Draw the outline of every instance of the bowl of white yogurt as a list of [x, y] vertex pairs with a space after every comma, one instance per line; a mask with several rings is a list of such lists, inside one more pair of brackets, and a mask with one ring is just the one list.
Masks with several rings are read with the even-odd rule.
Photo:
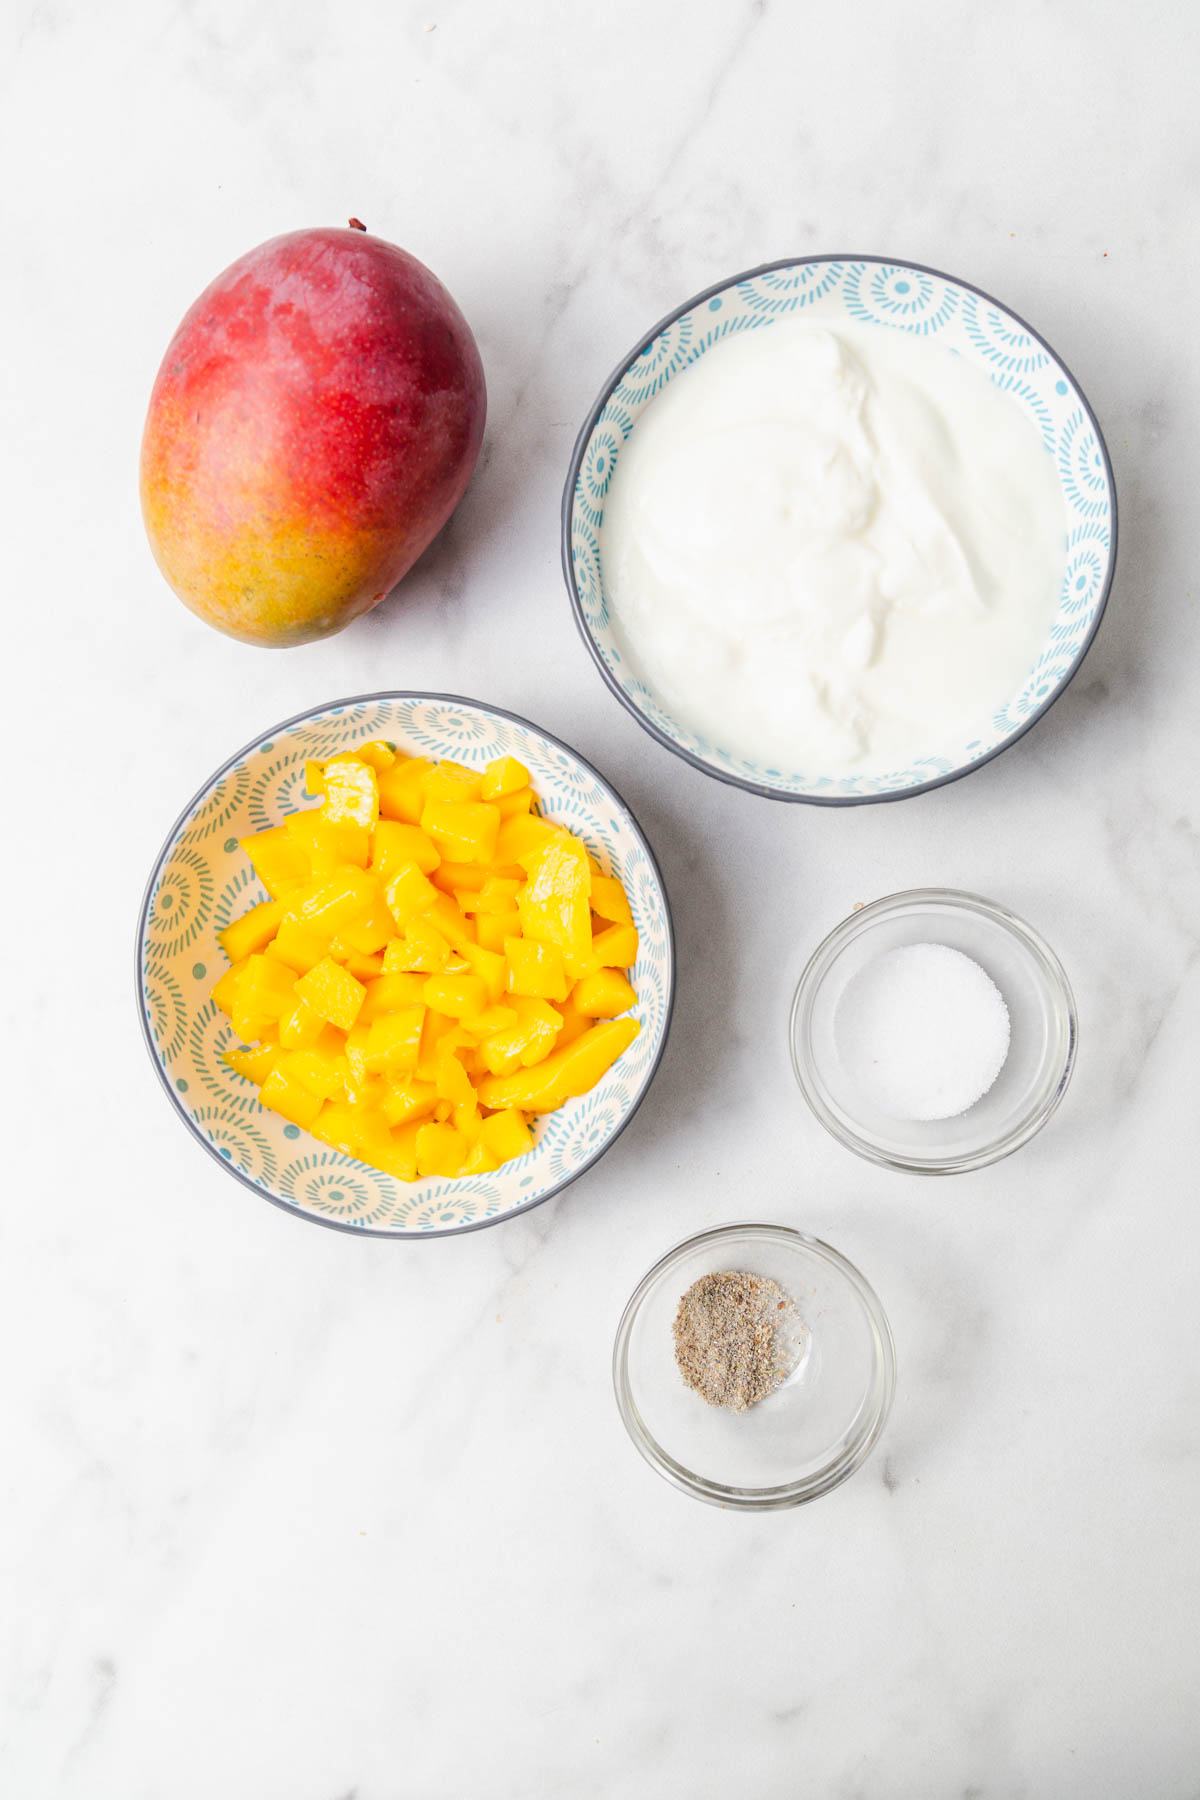
[[961, 777], [1006, 748], [1042, 716], [1072, 678], [1099, 627], [1116, 565], [1117, 505], [1111, 466], [1096, 416], [1066, 366], [1030, 327], [979, 289], [926, 268], [867, 257], [823, 257], [774, 263], [706, 290], [654, 328], [606, 382], [576, 442], [563, 498], [563, 567], [578, 627], [606, 683], [655, 739], [706, 772], [772, 798], [845, 805], [904, 797]]

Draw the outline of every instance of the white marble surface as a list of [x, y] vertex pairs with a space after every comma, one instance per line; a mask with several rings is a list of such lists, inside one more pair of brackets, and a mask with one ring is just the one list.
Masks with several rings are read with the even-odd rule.
[[[1196, 10], [1186, 2], [830, 5], [486, 0], [223, 0], [11, 0], [3, 20], [3, 469], [6, 527], [7, 1150], [0, 1265], [0, 1791], [14, 1800], [525, 1800], [739, 1795], [1184, 1800], [1200, 1791], [1200, 1392], [1196, 1321], [1200, 896], [1196, 606], [1191, 569], [1200, 453], [1194, 309], [1200, 274]], [[859, 249], [931, 262], [995, 292], [1042, 329], [1084, 383], [1108, 435], [1123, 504], [1121, 568], [1107, 623], [1071, 693], [1020, 746], [965, 783], [902, 805], [826, 812], [772, 805], [724, 788], [657, 750], [601, 687], [574, 633], [558, 572], [558, 493], [573, 434], [602, 377], [652, 320], [710, 280], [783, 253]], [[625, 792], [659, 853], [677, 914], [681, 988], [669, 1056], [638, 1120], [603, 1163], [564, 1197], [499, 1230], [415, 1247], [345, 1239], [261, 1205], [199, 1155], [161, 1099], [136, 1032], [131, 939], [143, 878], [175, 809], [232, 747], [287, 713], [353, 690], [408, 685], [461, 690], [525, 713], [573, 742]], [[390, 603], [331, 643], [259, 653], [210, 633], [175, 603], [151, 563], [136, 508], [136, 445], [155, 364], [183, 308], [224, 263], [269, 234], [354, 214], [426, 259], [455, 293], [480, 338], [492, 398], [484, 461], [455, 522]], [[1083, 1045], [1074, 1089], [1044, 1137], [994, 1170], [937, 1185], [873, 1170], [840, 1150], [803, 1111], [785, 1059], [786, 1002], [807, 950], [855, 901], [923, 882], [968, 886], [1014, 905], [1057, 945], [1078, 990]], [[628, 1290], [662, 1248], [709, 1221], [760, 1215], [824, 1234], [865, 1270], [891, 1311], [902, 1375], [888, 1436], [860, 1476], [812, 1508], [756, 1521], [697, 1506], [651, 1474], [625, 1439], [609, 1391], [610, 1338]]]

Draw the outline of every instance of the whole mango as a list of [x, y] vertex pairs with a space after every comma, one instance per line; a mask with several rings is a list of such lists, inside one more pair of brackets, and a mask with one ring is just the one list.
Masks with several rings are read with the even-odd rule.
[[294, 645], [332, 634], [383, 599], [444, 525], [466, 490], [479, 450], [486, 412], [485, 381], [474, 337], [454, 301], [429, 270], [407, 252], [362, 230], [311, 229], [280, 236], [247, 253], [216, 278], [186, 314], [167, 349], [152, 392], [141, 451], [141, 500], [146, 528], [158, 566], [180, 599], [206, 622], [241, 640], [269, 646]]

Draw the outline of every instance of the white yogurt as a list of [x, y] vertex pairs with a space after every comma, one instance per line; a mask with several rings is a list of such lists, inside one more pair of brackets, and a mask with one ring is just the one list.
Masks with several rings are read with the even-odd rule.
[[674, 378], [643, 412], [618, 458], [600, 533], [601, 560], [611, 616], [628, 655], [672, 715], [714, 745], [761, 764], [812, 775], [881, 774], [936, 753], [967, 761], [966, 745], [1020, 689], [1044, 643], [1066, 562], [1066, 511], [1050, 455], [1029, 418], [976, 367], [944, 348], [897, 331], [789, 320], [729, 337]]

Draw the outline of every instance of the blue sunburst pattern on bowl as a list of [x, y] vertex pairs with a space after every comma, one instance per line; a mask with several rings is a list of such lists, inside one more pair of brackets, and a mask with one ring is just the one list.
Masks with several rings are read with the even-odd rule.
[[[1018, 318], [988, 296], [931, 270], [869, 258], [817, 258], [785, 263], [741, 277], [703, 295], [661, 327], [609, 384], [577, 447], [564, 498], [564, 564], [581, 628], [609, 684], [655, 736], [690, 760], [727, 780], [779, 797], [837, 803], [892, 798], [949, 780], [988, 759], [1026, 729], [1066, 685], [1093, 636], [1111, 587], [1116, 539], [1116, 497], [1107, 453], [1091, 410], [1076, 383], [1048, 346]], [[731, 333], [769, 328], [777, 319], [800, 313], [833, 328], [844, 321], [933, 339], [980, 367], [1032, 420], [1054, 459], [1068, 515], [1068, 561], [1057, 608], [1041, 654], [1019, 693], [973, 738], [958, 745], [935, 745], [909, 765], [884, 774], [831, 779], [816, 771], [767, 768], [695, 734], [670, 714], [623, 653], [605, 598], [599, 532], [614, 466], [645, 405], [677, 374]]]
[[[146, 1038], [168, 1093], [194, 1134], [239, 1177], [269, 1198], [315, 1221], [390, 1236], [425, 1236], [471, 1229], [527, 1208], [565, 1186], [601, 1155], [635, 1111], [657, 1067], [667, 1037], [673, 996], [673, 944], [667, 898], [651, 851], [628, 809], [595, 771], [566, 747], [520, 719], [456, 697], [402, 694], [370, 696], [316, 711], [282, 725], [231, 760], [194, 800], [164, 846], [147, 893], [139, 935], [139, 997]], [[265, 895], [236, 843], [239, 837], [280, 822], [286, 812], [313, 802], [303, 789], [304, 761], [382, 736], [410, 753], [480, 765], [500, 755], [514, 755], [529, 768], [545, 815], [579, 833], [603, 867], [623, 880], [641, 938], [634, 979], [641, 1033], [595, 1089], [539, 1123], [535, 1150], [492, 1174], [462, 1181], [430, 1179], [409, 1186], [324, 1146], [260, 1106], [254, 1088], [227, 1068], [222, 1054], [237, 1043], [228, 1021], [208, 996], [226, 962], [216, 933]]]

